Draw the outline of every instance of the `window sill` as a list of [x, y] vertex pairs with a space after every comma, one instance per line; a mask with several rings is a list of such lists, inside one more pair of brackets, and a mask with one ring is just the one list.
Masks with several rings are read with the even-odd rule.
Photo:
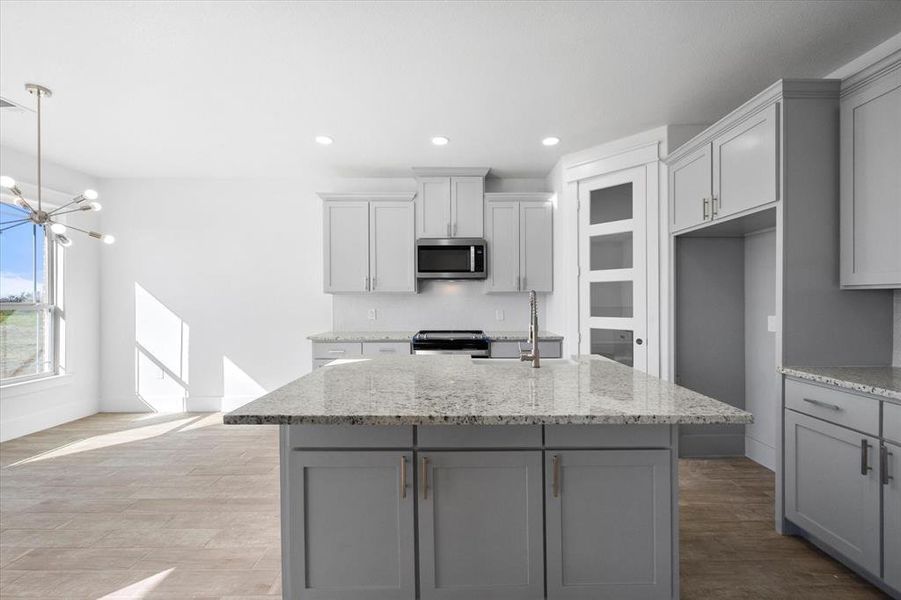
[[66, 374], [49, 375], [45, 377], [10, 383], [0, 385], [0, 390], [4, 398], [16, 397], [38, 392], [67, 384], [71, 381], [72, 373], [64, 373]]

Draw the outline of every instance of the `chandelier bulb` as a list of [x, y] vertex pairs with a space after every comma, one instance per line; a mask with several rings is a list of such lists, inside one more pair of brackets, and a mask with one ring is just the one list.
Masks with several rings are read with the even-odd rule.
[[57, 241], [62, 247], [67, 248], [72, 245], [72, 240], [68, 236], [64, 235], [57, 235]]
[[66, 234], [67, 228], [64, 224], [60, 223], [53, 223], [50, 228], [53, 233], [59, 235]]
[[115, 236], [114, 236], [110, 234], [104, 234], [101, 239], [104, 243], [109, 245], [114, 243], [115, 241]]
[[93, 212], [98, 212], [102, 210], [102, 204], [98, 202], [94, 201], [92, 201], [89, 206], [90, 210], [95, 211]]
[[2, 175], [0, 178], [0, 187], [7, 189], [13, 189], [16, 185], [16, 181], [11, 176]]
[[84, 198], [90, 201], [97, 200], [99, 196], [98, 192], [92, 189], [87, 189], [81, 194]]

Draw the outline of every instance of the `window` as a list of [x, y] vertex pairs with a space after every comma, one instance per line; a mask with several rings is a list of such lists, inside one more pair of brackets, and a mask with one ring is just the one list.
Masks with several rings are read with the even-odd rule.
[[[57, 244], [50, 243], [43, 227], [27, 223], [0, 232], [0, 381], [4, 384], [58, 374], [60, 361], [59, 342], [62, 331], [62, 311], [57, 302], [57, 289], [60, 275], [55, 267], [58, 262]], [[27, 218], [27, 213], [18, 207], [5, 202], [0, 202], [0, 223]]]

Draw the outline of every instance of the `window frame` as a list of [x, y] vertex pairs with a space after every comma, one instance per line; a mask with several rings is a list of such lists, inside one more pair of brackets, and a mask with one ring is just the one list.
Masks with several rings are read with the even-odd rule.
[[[64, 368], [61, 362], [61, 323], [64, 319], [61, 289], [63, 282], [59, 279], [64, 271], [59, 268], [61, 260], [61, 247], [56, 241], [55, 234], [45, 227], [44, 239], [45, 265], [45, 293], [40, 302], [34, 301], [30, 303], [0, 302], [0, 310], [13, 310], [40, 313], [46, 310], [49, 314], [47, 338], [51, 363], [51, 368], [43, 372], [13, 377], [0, 377], [0, 389], [19, 384], [51, 378], [64, 374]], [[0, 203], [15, 206], [14, 199], [5, 193], [0, 198]], [[35, 234], [33, 251], [36, 259], [38, 251], [36, 235]], [[51, 204], [45, 203], [46, 209], [56, 208]], [[31, 223], [32, 230], [39, 226]]]

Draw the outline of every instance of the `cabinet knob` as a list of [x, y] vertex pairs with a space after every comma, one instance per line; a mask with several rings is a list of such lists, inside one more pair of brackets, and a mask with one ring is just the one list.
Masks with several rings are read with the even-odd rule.
[[635, 342], [637, 345], [641, 345], [643, 344], [643, 340], [641, 338], [637, 338], [635, 341]]

